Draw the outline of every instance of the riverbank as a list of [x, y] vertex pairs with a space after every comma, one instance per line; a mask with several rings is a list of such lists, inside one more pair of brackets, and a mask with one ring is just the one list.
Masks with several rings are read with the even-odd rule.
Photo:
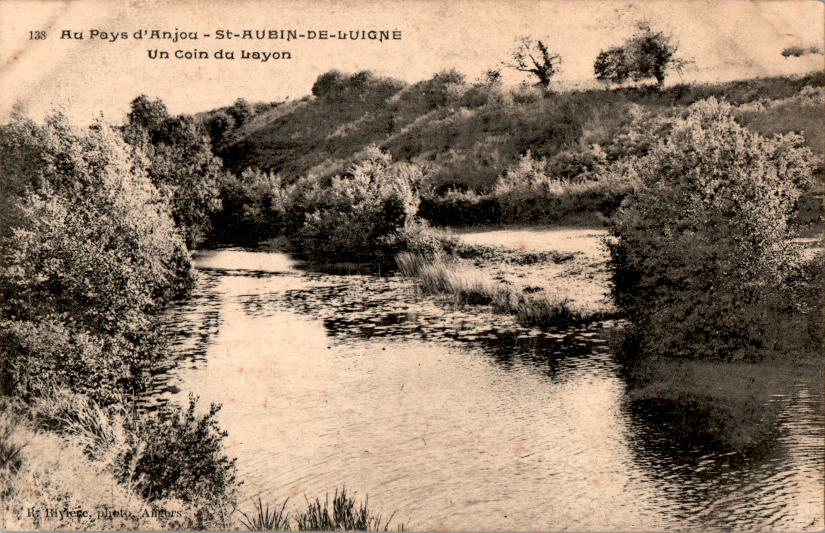
[[444, 242], [452, 242], [450, 253], [430, 258], [414, 253], [401, 253], [395, 258], [402, 274], [415, 280], [423, 292], [445, 296], [458, 304], [490, 305], [495, 312], [515, 315], [521, 325], [545, 328], [585, 323], [616, 317], [616, 312], [610, 300], [607, 265], [607, 254], [602, 242], [608, 235], [602, 228], [538, 226], [531, 227], [462, 229], [455, 232], [442, 230], [436, 233]]
[[111, 465], [105, 458], [91, 454], [80, 436], [65, 437], [53, 432], [40, 430], [30, 417], [31, 411], [4, 401], [0, 407], [0, 499], [0, 522], [5, 530], [159, 530], [203, 526], [196, 521], [192, 510], [178, 500], [167, 499], [149, 502], [129, 486], [118, 481], [111, 470]]
[[[774, 310], [774, 322], [778, 324], [775, 350], [759, 362], [737, 362], [661, 357], [640, 358], [630, 350], [621, 356], [628, 385], [626, 403], [630, 409], [655, 412], [669, 424], [676, 438], [703, 440], [742, 453], [754, 453], [769, 446], [777, 435], [778, 397], [789, 394], [790, 389], [802, 382], [811, 389], [822, 388], [822, 354], [815, 334], [816, 315], [821, 305], [817, 300], [817, 281], [812, 279], [800, 291], [809, 291], [811, 298], [792, 309]], [[467, 227], [450, 233], [461, 242], [458, 260], [403, 268], [426, 292], [448, 294], [461, 303], [493, 304], [510, 299], [546, 301], [558, 311], [542, 324], [548, 327], [568, 320], [616, 313], [610, 298], [608, 254], [604, 244], [608, 231], [595, 227], [523, 226]], [[821, 242], [811, 236], [812, 230], [808, 229], [795, 240], [810, 263], [822, 260]], [[498, 304], [503, 311], [518, 314], [518, 307]]]

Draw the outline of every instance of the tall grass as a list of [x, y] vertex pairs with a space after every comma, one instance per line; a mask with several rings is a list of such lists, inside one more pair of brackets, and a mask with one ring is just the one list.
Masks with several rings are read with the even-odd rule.
[[489, 277], [479, 269], [438, 259], [431, 261], [419, 255], [404, 252], [396, 255], [396, 262], [402, 275], [415, 279], [420, 287], [425, 293], [450, 295], [458, 304], [479, 305], [491, 305], [495, 312], [515, 315], [520, 324], [542, 328], [588, 322], [596, 319], [602, 316], [577, 310], [569, 299], [557, 293], [528, 294], [516, 287], [497, 282]]
[[72, 438], [79, 443], [86, 454], [99, 460], [113, 459], [113, 455], [117, 454], [127, 442], [123, 423], [125, 416], [124, 402], [119, 402], [108, 408], [104, 408], [87, 396], [71, 392], [64, 389], [53, 389], [34, 403], [33, 411], [35, 420], [41, 427]]
[[349, 495], [344, 487], [340, 492], [336, 489], [331, 505], [327, 494], [323, 503], [318, 499], [313, 502], [308, 501], [306, 510], [297, 514], [295, 521], [298, 530], [309, 531], [388, 531], [393, 518], [394, 513], [384, 520], [382, 516], [371, 512], [368, 508], [368, 497], [362, 502], [358, 502], [354, 495]]
[[290, 530], [290, 525], [289, 514], [285, 510], [289, 498], [285, 499], [279, 510], [275, 506], [271, 511], [268, 503], [264, 505], [260, 496], [254, 505], [254, 511], [250, 514], [240, 511], [243, 517], [240, 520], [241, 525], [252, 531], [286, 531]]
[[[283, 502], [279, 510], [276, 505], [271, 510], [269, 504], [264, 504], [260, 498], [254, 503], [254, 509], [250, 514], [240, 511], [243, 517], [240, 521], [241, 525], [251, 531], [288, 531], [293, 529], [301, 531], [389, 531], [395, 512], [386, 519], [369, 509], [369, 500], [367, 496], [360, 502], [353, 493], [348, 493], [345, 486], [338, 491], [337, 487], [331, 502], [327, 493], [322, 503], [318, 497], [313, 501], [306, 499], [306, 508], [297, 512], [293, 515], [285, 511], [288, 499]], [[404, 524], [397, 524], [397, 530], [404, 531]]]
[[18, 431], [18, 421], [15, 416], [10, 413], [7, 410], [0, 413], [0, 475], [11, 474], [19, 470], [23, 462], [22, 452], [27, 443], [21, 437]]

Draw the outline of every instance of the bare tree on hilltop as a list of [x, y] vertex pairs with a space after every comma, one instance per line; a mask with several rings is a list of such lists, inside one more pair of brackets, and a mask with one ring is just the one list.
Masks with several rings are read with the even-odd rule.
[[562, 59], [559, 54], [551, 52], [545, 42], [541, 40], [535, 40], [528, 36], [524, 36], [519, 39], [519, 43], [512, 53], [510, 62], [503, 62], [504, 66], [523, 72], [531, 74], [538, 79], [536, 85], [546, 90], [550, 89], [552, 78], [559, 72]]

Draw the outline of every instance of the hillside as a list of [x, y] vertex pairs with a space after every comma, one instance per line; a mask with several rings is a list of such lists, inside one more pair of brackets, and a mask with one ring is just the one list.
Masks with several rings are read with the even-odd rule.
[[[348, 75], [333, 71], [319, 77], [310, 96], [298, 101], [256, 106], [241, 127], [227, 132], [215, 148], [229, 169], [237, 171], [250, 167], [276, 172], [289, 182], [308, 174], [326, 176], [339, 172], [367, 147], [374, 144], [391, 154], [395, 160], [426, 164], [430, 183], [439, 190], [454, 188], [488, 192], [499, 175], [529, 150], [535, 158], [545, 158], [560, 177], [575, 177], [606, 149], [608, 154], [617, 133], [630, 122], [631, 115], [640, 111], [654, 116], [668, 116], [701, 99], [715, 97], [739, 106], [739, 121], [762, 134], [796, 132], [804, 134], [807, 144], [820, 156], [823, 152], [823, 113], [821, 91], [806, 88], [822, 88], [825, 82], [822, 71], [798, 77], [765, 78], [714, 84], [678, 85], [659, 91], [646, 87], [580, 91], [546, 95], [532, 87], [505, 88], [494, 84], [468, 84], [459, 72], [442, 72], [427, 80], [412, 85], [366, 72]], [[207, 119], [219, 110], [204, 114]]]

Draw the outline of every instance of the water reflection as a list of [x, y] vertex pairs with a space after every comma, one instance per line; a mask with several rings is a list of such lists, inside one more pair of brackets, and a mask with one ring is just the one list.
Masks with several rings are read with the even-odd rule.
[[625, 384], [614, 357], [620, 324], [610, 322], [544, 332], [519, 326], [511, 317], [453, 307], [420, 297], [410, 283], [398, 278], [309, 274], [296, 271], [285, 256], [233, 251], [230, 257], [219, 251], [199, 259], [202, 280], [194, 297], [169, 313], [167, 327], [179, 331], [176, 348], [181, 363], [164, 375], [155, 398], [171, 399], [170, 384], [224, 404], [220, 422], [229, 430], [231, 452], [238, 456], [246, 497], [262, 494], [273, 499], [303, 494], [320, 495], [342, 484], [369, 493], [371, 502], [382, 510], [398, 510], [398, 517], [415, 529], [555, 530], [790, 529], [821, 528], [823, 448], [821, 397], [802, 385], [780, 398], [782, 435], [773, 451], [758, 459], [734, 456], [693, 443], [674, 441], [661, 417], [625, 406]]

